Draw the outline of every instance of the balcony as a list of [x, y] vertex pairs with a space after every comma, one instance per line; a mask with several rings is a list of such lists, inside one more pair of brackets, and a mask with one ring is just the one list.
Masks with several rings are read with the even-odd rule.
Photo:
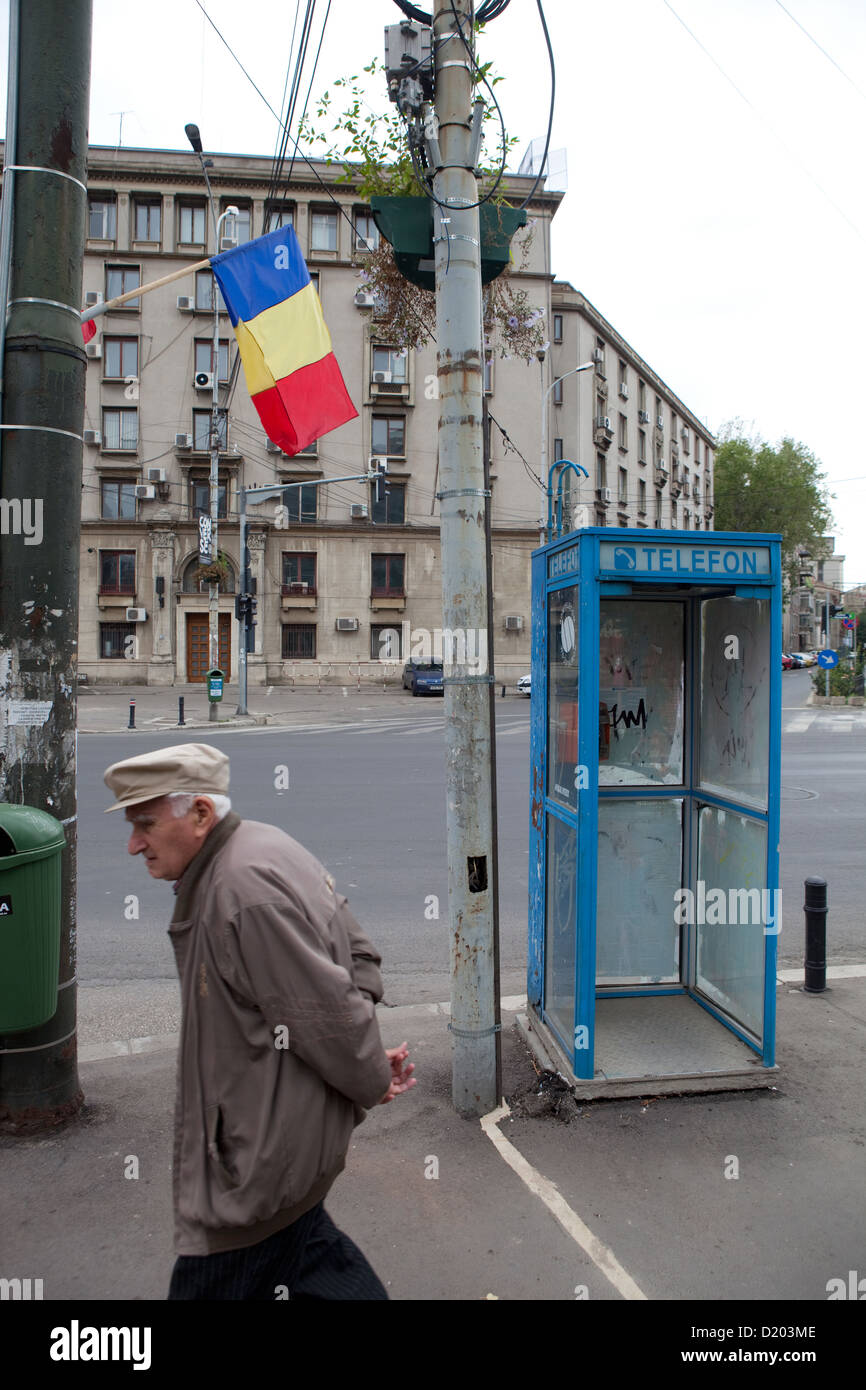
[[594, 441], [597, 447], [607, 450], [612, 442], [614, 435], [612, 424], [609, 417], [602, 417], [600, 416], [596, 418], [594, 429]]
[[315, 610], [317, 606], [317, 590], [315, 584], [295, 581], [281, 584], [281, 606], [282, 610], [293, 609], [300, 609]]

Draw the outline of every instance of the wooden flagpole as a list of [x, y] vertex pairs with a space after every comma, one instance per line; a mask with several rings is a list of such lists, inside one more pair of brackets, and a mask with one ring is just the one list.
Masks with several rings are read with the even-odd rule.
[[128, 301], [162, 286], [182, 278], [196, 271], [210, 266], [210, 258], [206, 258], [161, 277], [146, 285], [138, 287], [113, 298], [103, 303], [81, 311], [80, 317], [82, 324], [104, 313], [109, 309], [117, 307]]

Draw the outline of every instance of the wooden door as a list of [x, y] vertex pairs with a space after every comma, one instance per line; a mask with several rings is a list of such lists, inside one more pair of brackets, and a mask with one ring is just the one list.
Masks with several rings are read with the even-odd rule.
[[[209, 659], [209, 615], [205, 613], [188, 613], [187, 620], [186, 654], [187, 658], [187, 680], [191, 683], [204, 683], [210, 666]], [[231, 652], [230, 648], [231, 626], [231, 615], [222, 612], [219, 616], [219, 667], [224, 672], [227, 684], [231, 678]]]

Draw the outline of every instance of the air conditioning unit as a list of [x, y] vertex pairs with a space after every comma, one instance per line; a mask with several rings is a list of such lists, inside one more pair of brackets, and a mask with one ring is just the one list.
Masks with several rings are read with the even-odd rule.
[[639, 422], [644, 423], [649, 423], [650, 418], [649, 413], [645, 410], [640, 410], [638, 413]]
[[376, 384], [392, 384], [393, 374], [389, 371], [375, 371], [373, 374], [373, 382]]
[[360, 289], [354, 294], [354, 303], [356, 307], [362, 308], [373, 307], [375, 302], [373, 292]]
[[523, 617], [520, 615], [514, 615], [504, 617], [504, 626], [506, 631], [520, 631], [523, 627]]
[[193, 435], [189, 433], [181, 433], [175, 433], [175, 448], [180, 449], [191, 449], [193, 445]]
[[359, 619], [351, 617], [338, 617], [335, 622], [336, 631], [351, 632], [357, 631], [359, 627]]
[[599, 488], [600, 500], [605, 503], [611, 503], [612, 499], [612, 489], [605, 487], [600, 489]]
[[94, 307], [104, 302], [103, 292], [91, 290], [85, 293], [85, 307]]
[[147, 620], [147, 613], [144, 608], [130, 607], [125, 609], [127, 622], [143, 622]]
[[195, 302], [193, 297], [189, 296], [178, 296], [176, 301], [178, 310], [182, 312], [193, 312], [195, 308]]
[[663, 429], [664, 422], [662, 414], [656, 417], [656, 424], [659, 429]]
[[624, 399], [628, 399], [629, 393], [627, 384], [621, 383], [619, 387], [619, 395]]
[[604, 357], [603, 351], [599, 348], [595, 348], [592, 352], [591, 356], [593, 361], [597, 364], [603, 363]]
[[290, 594], [307, 594], [309, 589], [309, 583], [301, 581], [293, 581], [286, 586]]
[[214, 376], [212, 372], [201, 371], [196, 373], [194, 379], [194, 385], [196, 390], [206, 391], [212, 391], [213, 387]]
[[92, 341], [85, 344], [85, 348], [86, 356], [90, 359], [102, 359], [102, 345], [100, 342]]
[[237, 238], [229, 236], [222, 236], [220, 242], [220, 251], [223, 252], [231, 250], [236, 248], [238, 244]]
[[272, 440], [268, 438], [266, 441], [266, 452], [273, 454], [280, 454], [282, 451], [280, 446]]
[[156, 495], [156, 489], [154, 485], [149, 484], [135, 485], [135, 496], [137, 500], [153, 500]]
[[148, 468], [147, 473], [148, 482], [161, 484], [166, 482], [166, 473], [165, 468]]
[[85, 430], [83, 437], [85, 445], [91, 445], [98, 446], [102, 444], [102, 436], [100, 430]]
[[611, 422], [610, 417], [604, 417], [603, 425], [604, 429], [612, 433], [612, 426]]
[[364, 504], [355, 503], [351, 504], [350, 513], [352, 519], [366, 519], [368, 515], [368, 507]]

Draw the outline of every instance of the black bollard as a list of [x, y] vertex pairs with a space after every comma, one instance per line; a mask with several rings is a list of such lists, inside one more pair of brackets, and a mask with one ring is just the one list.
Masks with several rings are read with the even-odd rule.
[[826, 941], [827, 883], [822, 878], [810, 877], [805, 880], [805, 891], [806, 943], [804, 992], [822, 992], [826, 987]]
[[130, 700], [129, 705], [129, 716], [128, 729], [135, 729], [135, 700]]
[[180, 696], [178, 699], [178, 725], [182, 727], [185, 723], [184, 714], [184, 697]]

